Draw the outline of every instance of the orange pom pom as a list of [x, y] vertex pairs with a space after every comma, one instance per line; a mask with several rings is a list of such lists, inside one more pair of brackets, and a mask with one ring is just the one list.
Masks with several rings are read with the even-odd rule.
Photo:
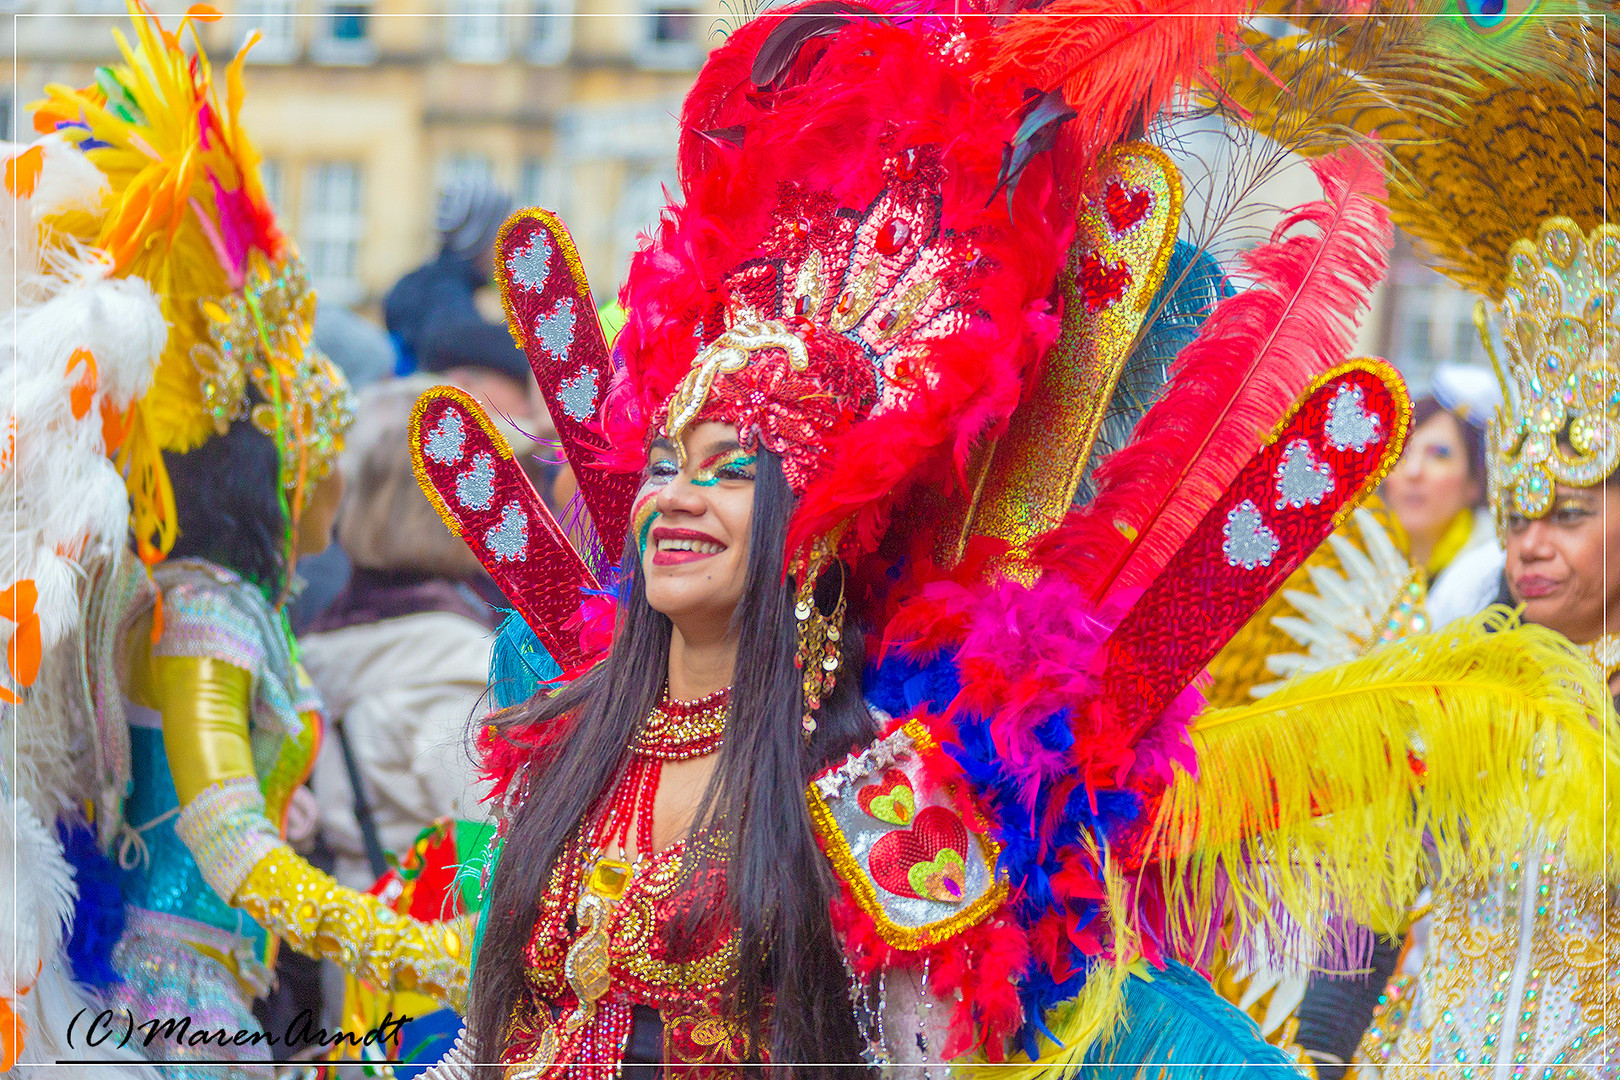
[[35, 609], [38, 595], [36, 583], [30, 579], [22, 579], [0, 594], [0, 615], [17, 624], [7, 648], [7, 660], [12, 680], [20, 686], [30, 686], [37, 677], [42, 655], [42, 640], [39, 620]]
[[70, 391], [70, 404], [75, 419], [82, 420], [88, 412], [98, 383], [97, 365], [93, 354], [87, 349], [77, 348], [71, 356], [66, 370], [70, 373], [80, 363], [84, 363], [85, 369]]
[[43, 148], [36, 145], [7, 161], [5, 172], [5, 184], [8, 191], [14, 198], [28, 198], [33, 195], [38, 177], [43, 165]]

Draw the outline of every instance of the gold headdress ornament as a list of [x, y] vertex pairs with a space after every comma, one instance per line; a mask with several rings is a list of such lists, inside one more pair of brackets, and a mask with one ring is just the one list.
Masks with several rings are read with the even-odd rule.
[[[224, 108], [215, 91], [210, 63], [192, 24], [220, 17], [205, 5], [195, 5], [171, 34], [142, 3], [130, 0], [135, 44], [115, 32], [124, 63], [97, 69], [94, 85], [77, 90], [53, 84], [35, 107], [35, 128], [74, 139], [107, 178], [110, 192], [102, 213], [65, 213], [54, 228], [104, 252], [114, 275], [144, 278], [158, 296], [170, 331], [150, 389], [128, 415], [107, 417], [109, 447], [127, 480], [134, 537], [143, 560], [157, 562], [172, 546], [178, 532], [174, 499], [161, 452], [188, 452], [240, 420], [249, 420], [277, 443], [290, 538], [313, 484], [332, 469], [354, 409], [342, 372], [311, 346], [315, 298], [297, 253], [279, 229], [258, 175], [258, 156], [240, 124], [243, 61], [252, 39], [227, 67]], [[189, 56], [179, 41], [189, 28], [195, 47]]]
[[[1392, 160], [1389, 212], [1432, 264], [1461, 287], [1482, 296], [1474, 317], [1497, 369], [1505, 400], [1490, 428], [1490, 483], [1500, 529], [1509, 515], [1543, 516], [1552, 506], [1555, 483], [1584, 487], [1601, 482], [1620, 464], [1620, 325], [1614, 308], [1620, 279], [1620, 233], [1607, 217], [1608, 192], [1620, 190], [1620, 27], [1612, 14], [1588, 14], [1543, 3], [1537, 11], [1499, 16], [1488, 27], [1437, 8], [1429, 19], [1397, 18], [1386, 1], [1364, 21], [1282, 11], [1298, 34], [1253, 36], [1255, 55], [1272, 73], [1285, 76], [1315, 49], [1344, 57], [1341, 75], [1364, 83], [1365, 93], [1333, 114], [1312, 116], [1320, 146], [1300, 147], [1308, 153], [1331, 149], [1347, 138], [1375, 133]], [[1251, 63], [1235, 64], [1223, 89], [1266, 135], [1302, 129], [1299, 98], [1268, 82]], [[1397, 64], [1391, 55], [1434, 62]]]

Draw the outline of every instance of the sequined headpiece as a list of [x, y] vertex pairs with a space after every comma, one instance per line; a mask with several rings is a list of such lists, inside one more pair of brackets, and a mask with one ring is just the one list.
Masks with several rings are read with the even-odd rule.
[[1501, 520], [1513, 514], [1537, 519], [1550, 511], [1557, 483], [1583, 488], [1603, 482], [1620, 463], [1620, 313], [1615, 310], [1620, 291], [1620, 228], [1606, 224], [1586, 233], [1571, 218], [1557, 217], [1542, 223], [1534, 240], [1524, 239], [1514, 245], [1495, 320], [1504, 349], [1508, 399], [1490, 427], [1492, 501]]
[[291, 535], [313, 484], [331, 471], [353, 412], [352, 396], [342, 373], [311, 345], [315, 299], [302, 263], [279, 227], [258, 175], [258, 156], [240, 124], [242, 52], [230, 63], [224, 107], [215, 92], [207, 51], [199, 43], [189, 56], [179, 41], [195, 21], [219, 18], [199, 4], [171, 35], [137, 0], [130, 0], [135, 44], [116, 33], [124, 63], [98, 69], [94, 85], [80, 90], [49, 85], [46, 100], [35, 105], [35, 127], [76, 141], [106, 177], [110, 193], [105, 212], [64, 214], [54, 228], [104, 252], [114, 276], [144, 278], [156, 293], [169, 326], [168, 342], [149, 389], [128, 416], [109, 418], [110, 445], [127, 480], [136, 545], [148, 563], [162, 558], [176, 540], [178, 518], [161, 452], [188, 452], [243, 419], [276, 440]]
[[802, 493], [836, 438], [869, 415], [878, 395], [871, 364], [850, 341], [802, 323], [797, 331], [782, 322], [748, 322], [735, 325], [699, 352], [688, 375], [655, 417], [655, 428], [674, 444], [678, 457], [685, 462], [684, 432], [699, 422], [716, 421], [736, 426], [744, 449], [764, 445], [782, 458], [784, 472], [795, 493]]
[[782, 455], [800, 500], [790, 544], [802, 553], [836, 529], [853, 545], [879, 536], [895, 506], [918, 487], [951, 485], [966, 451], [1015, 409], [1027, 374], [1058, 330], [1048, 298], [1074, 232], [1074, 190], [1059, 183], [1062, 153], [1039, 154], [1009, 184], [1003, 151], [1017, 132], [1018, 94], [974, 85], [972, 67], [942, 53], [932, 36], [857, 18], [815, 49], [815, 64], [774, 81], [767, 91], [739, 59], [769, 54], [795, 21], [765, 17], [741, 29], [712, 57], [683, 109], [681, 163], [685, 201], [668, 209], [657, 237], [634, 259], [621, 301], [629, 318], [618, 342], [636, 398], [633, 408], [605, 418], [614, 443], [639, 450], [654, 428], [678, 429], [698, 419], [733, 419]]

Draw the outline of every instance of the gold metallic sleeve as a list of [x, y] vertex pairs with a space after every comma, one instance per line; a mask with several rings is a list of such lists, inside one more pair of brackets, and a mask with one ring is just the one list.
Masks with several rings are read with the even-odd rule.
[[150, 667], [150, 688], [154, 706], [162, 714], [164, 747], [182, 809], [208, 787], [234, 779], [256, 777], [247, 727], [251, 700], [251, 675], [246, 670], [216, 659], [185, 657], [154, 657]]
[[474, 915], [442, 923], [426, 923], [394, 912], [372, 896], [346, 889], [284, 847], [274, 850], [255, 865], [233, 898], [234, 904], [306, 955], [334, 961], [365, 982], [385, 989], [417, 991], [438, 999], [460, 1012], [465, 1009]]
[[252, 757], [248, 726], [252, 687], [250, 672], [220, 660], [188, 657], [150, 657], [148, 653], [132, 664], [133, 698], [161, 712], [165, 748], [183, 815], [175, 827], [215, 889], [271, 932], [308, 955], [334, 960], [366, 982], [388, 989], [417, 991], [462, 1008], [466, 997], [472, 924], [470, 919], [431, 925], [393, 912], [375, 898], [340, 886], [287, 848], [266, 816]]

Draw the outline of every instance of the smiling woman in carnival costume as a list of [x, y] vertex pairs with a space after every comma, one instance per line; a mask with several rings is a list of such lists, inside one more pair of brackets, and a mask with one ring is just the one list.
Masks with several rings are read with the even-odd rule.
[[[7, 721], [20, 749], [12, 781], [34, 822], [57, 825], [74, 871], [50, 906], [78, 894], [67, 946], [73, 975], [136, 1024], [187, 1018], [190, 1030], [257, 1033], [251, 1000], [266, 989], [276, 941], [338, 961], [365, 978], [459, 1000], [467, 974], [458, 932], [405, 919], [310, 868], [281, 838], [290, 796], [308, 774], [322, 733], [319, 707], [282, 614], [296, 557], [325, 547], [341, 486], [332, 468], [353, 410], [344, 377], [309, 344], [315, 302], [298, 255], [280, 231], [257, 176], [257, 156], [239, 126], [242, 56], [232, 62], [222, 104], [201, 45], [191, 55], [143, 9], [131, 8], [136, 34], [119, 67], [99, 69], [93, 89], [51, 88], [35, 119], [47, 136], [9, 160], [6, 175], [21, 208], [13, 241], [24, 255], [12, 366], [21, 387], [9, 420], [5, 504], [24, 546], [5, 614], [12, 620]], [[167, 1064], [164, 1076], [268, 1076], [275, 1049], [263, 1042], [196, 1043], [185, 1034], [146, 1043], [144, 1053], [169, 1062], [239, 1062], [234, 1066]], [[84, 1057], [84, 1043], [64, 1045], [73, 1015], [43, 1005], [31, 1020], [45, 1055]]]
[[[1140, 138], [1180, 87], [1204, 80], [1238, 23], [1201, 6], [1174, 19], [1065, 8], [1011, 21], [811, 6], [757, 18], [711, 55], [682, 111], [682, 199], [635, 258], [621, 300], [629, 319], [610, 360], [571, 239], [546, 211], [522, 211], [502, 232], [498, 266], [511, 325], [547, 395], [620, 596], [608, 648], [598, 578], [565, 541], [478, 406], [450, 387], [423, 396], [412, 438], [423, 488], [501, 584], [538, 641], [530, 666], [556, 679], [484, 733], [505, 842], [487, 890], [465, 1037], [440, 1074], [544, 1078], [672, 1063], [714, 1073], [764, 1061], [818, 1076], [836, 1066], [1027, 1061], [1029, 1069], [1163, 1061], [1291, 1069], [1195, 972], [1216, 949], [1327, 933], [1328, 914], [1392, 924], [1411, 896], [1412, 876], [1380, 853], [1437, 834], [1442, 875], [1461, 876], [1496, 852], [1528, 798], [1553, 827], [1574, 827], [1600, 750], [1588, 721], [1602, 694], [1571, 648], [1536, 627], [1407, 642], [1284, 686], [1256, 705], [1201, 712], [1200, 669], [1382, 476], [1404, 439], [1407, 399], [1391, 369], [1345, 355], [1390, 243], [1377, 158], [1356, 148], [1317, 163], [1325, 200], [1298, 209], [1244, 264], [1254, 286], [1218, 304], [1206, 254], [1179, 242], [1181, 182], [1164, 153]], [[1525, 753], [1533, 730], [1556, 730], [1571, 752], [1538, 771]], [[1094, 441], [1108, 412], [1136, 420], [1127, 445], [1104, 457]], [[1083, 476], [1095, 497], [1070, 509]], [[1419, 767], [1406, 751], [1443, 746]]]

